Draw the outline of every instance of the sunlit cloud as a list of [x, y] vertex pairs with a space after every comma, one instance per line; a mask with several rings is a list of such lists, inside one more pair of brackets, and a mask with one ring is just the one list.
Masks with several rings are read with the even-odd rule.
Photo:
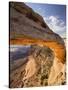
[[66, 33], [66, 26], [64, 21], [62, 20], [57, 16], [50, 16], [48, 17], [44, 17], [44, 20], [53, 31], [57, 33], [62, 37], [65, 37], [66, 35], [65, 31]]

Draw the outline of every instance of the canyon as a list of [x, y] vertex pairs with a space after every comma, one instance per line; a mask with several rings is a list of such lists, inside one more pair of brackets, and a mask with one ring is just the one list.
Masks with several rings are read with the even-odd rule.
[[[9, 3], [10, 11], [10, 35], [9, 37], [10, 41], [10, 45], [26, 45], [24, 46], [30, 45], [31, 47], [29, 51], [29, 55], [25, 57], [27, 57], [27, 61], [25, 60], [26, 62], [17, 68], [10, 73], [10, 87], [24, 87], [39, 86], [56, 85], [64, 85], [66, 82], [66, 68], [65, 70], [66, 64], [66, 49], [65, 44], [63, 40], [59, 35], [52, 31], [44, 21], [42, 16], [41, 16], [37, 13], [34, 11], [24, 3], [18, 2], [11, 2]], [[14, 66], [12, 65], [11, 65], [12, 67]], [[18, 64], [20, 63], [19, 61]], [[22, 60], [21, 61], [22, 63]]]

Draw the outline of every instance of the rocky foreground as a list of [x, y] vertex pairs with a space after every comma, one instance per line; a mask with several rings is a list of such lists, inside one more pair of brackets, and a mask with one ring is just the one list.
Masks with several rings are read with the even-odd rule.
[[9, 64], [13, 66], [10, 67], [14, 67], [14, 69], [10, 74], [10, 87], [29, 87], [36, 86], [34, 87], [41, 86], [56, 85], [64, 85], [66, 83], [65, 74], [65, 64], [63, 64], [60, 62], [59, 62], [57, 57], [55, 57], [54, 52], [49, 48], [45, 46], [41, 46], [43, 47], [36, 45], [32, 45], [30, 48], [29, 54], [30, 55], [26, 56], [26, 60], [25, 61], [22, 57], [21, 61], [20, 59], [15, 62], [17, 64], [11, 64], [11, 63]]
[[57, 85], [64, 85], [66, 82], [66, 69], [65, 71], [66, 54], [65, 45], [63, 39], [58, 35], [51, 30], [44, 21], [42, 17], [43, 16], [41, 16], [35, 12], [29, 7], [23, 3], [15, 2], [10, 2], [10, 45], [29, 45], [31, 46], [28, 52], [28, 54], [25, 54], [25, 58], [21, 57], [22, 58], [15, 61], [13, 59], [13, 64], [11, 60], [10, 63], [10, 85], [8, 85], [12, 88], [15, 87], [25, 87], [40, 86]]

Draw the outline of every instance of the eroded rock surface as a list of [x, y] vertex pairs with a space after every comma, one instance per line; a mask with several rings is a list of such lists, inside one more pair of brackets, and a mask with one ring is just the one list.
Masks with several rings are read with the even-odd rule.
[[66, 55], [65, 46], [63, 39], [57, 34], [52, 31], [47, 25], [44, 21], [42, 17], [43, 16], [41, 16], [35, 12], [29, 7], [23, 3], [19, 2], [10, 2], [10, 44], [13, 45], [26, 44], [30, 44], [31, 46], [28, 56], [27, 54], [25, 58], [25, 64], [22, 60], [24, 59], [22, 58], [18, 60], [20, 61], [15, 61], [14, 64], [10, 65], [11, 68], [10, 73], [10, 87], [24, 87], [39, 86], [56, 85], [64, 85], [66, 81], [65, 68]]

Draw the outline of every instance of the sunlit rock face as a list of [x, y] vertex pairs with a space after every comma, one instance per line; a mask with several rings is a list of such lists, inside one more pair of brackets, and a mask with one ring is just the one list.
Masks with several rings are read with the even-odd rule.
[[[23, 58], [20, 60], [21, 59], [17, 60], [16, 64], [17, 63], [18, 63], [17, 66], [14, 62], [13, 68], [10, 69], [13, 71], [10, 76], [11, 76], [10, 80], [12, 81], [12, 83], [11, 81], [10, 87], [25, 87], [40, 86], [46, 86], [50, 85], [48, 86], [53, 85], [51, 86], [56, 85], [64, 85], [66, 83], [66, 79], [65, 72], [66, 71], [65, 68], [65, 64], [62, 63], [58, 61], [58, 60], [55, 56], [54, 52], [49, 48], [45, 46], [39, 46], [35, 44], [36, 45], [32, 45], [30, 46], [29, 55], [25, 57], [27, 58], [23, 59]], [[17, 76], [21, 75], [20, 76], [20, 77]], [[16, 77], [15, 75], [16, 73]], [[11, 80], [15, 80], [13, 81]]]
[[[13, 54], [14, 55], [12, 59], [15, 59], [10, 62], [10, 81], [10, 87], [23, 87], [40, 86], [57, 85], [64, 85], [66, 81], [65, 78], [66, 80], [65, 72], [66, 74], [65, 65], [66, 56], [65, 45], [63, 39], [58, 35], [51, 30], [44, 21], [42, 16], [41, 16], [35, 12], [29, 7], [24, 4], [25, 3], [15, 2], [10, 2], [10, 44], [12, 45], [16, 44], [20, 45], [24, 44], [24, 45], [28, 44], [27, 45], [31, 44], [30, 45], [29, 49], [25, 52], [25, 48], [24, 50], [20, 47], [19, 49], [17, 48], [10, 49]], [[21, 56], [23, 57], [18, 57]]]
[[65, 73], [65, 65], [58, 61], [58, 60], [55, 56], [52, 50], [47, 47], [41, 47], [36, 45], [32, 45], [34, 46], [31, 46], [30, 54], [28, 62], [26, 65], [25, 70], [25, 74], [22, 80], [24, 84], [24, 87], [36, 86], [40, 86], [55, 85], [64, 85], [66, 83], [65, 76], [66, 78]]
[[56, 85], [62, 85], [66, 84], [66, 73], [65, 75], [66, 71], [66, 67], [65, 64], [64, 64], [60, 62], [59, 62], [58, 58], [55, 57], [54, 59], [53, 66], [51, 68], [50, 74], [48, 80], [48, 85], [53, 85], [51, 86]]
[[46, 47], [41, 47], [37, 45], [32, 45], [30, 51], [29, 59], [27, 64], [26, 65], [25, 70], [25, 74], [22, 80], [24, 84], [24, 87], [39, 86], [44, 86], [48, 85], [48, 80], [51, 68], [53, 64], [54, 59], [54, 55], [53, 51], [49, 48], [45, 46]]

